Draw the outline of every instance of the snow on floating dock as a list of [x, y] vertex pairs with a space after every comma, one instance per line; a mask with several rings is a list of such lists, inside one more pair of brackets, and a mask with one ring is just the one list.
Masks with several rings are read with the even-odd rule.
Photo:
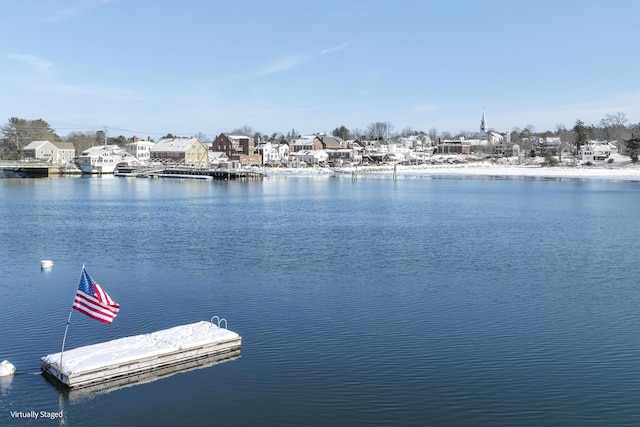
[[151, 333], [123, 338], [64, 351], [62, 358], [62, 368], [60, 368], [61, 352], [41, 357], [42, 370], [70, 388], [81, 387], [121, 380], [129, 376], [152, 372], [164, 368], [227, 353], [239, 353], [242, 338], [236, 333], [220, 327], [211, 322], [202, 321], [195, 323], [171, 328]]

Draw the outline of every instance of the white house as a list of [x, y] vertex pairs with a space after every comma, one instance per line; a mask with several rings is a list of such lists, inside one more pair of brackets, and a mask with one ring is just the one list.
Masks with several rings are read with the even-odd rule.
[[304, 167], [310, 165], [318, 166], [319, 165], [326, 165], [328, 158], [328, 154], [323, 150], [301, 150], [289, 154], [288, 167]]
[[145, 141], [140, 141], [135, 136], [133, 142], [125, 144], [125, 151], [130, 154], [136, 157], [142, 163], [146, 163], [150, 162], [151, 156], [151, 148], [154, 147], [155, 143], [149, 139]]
[[578, 154], [581, 160], [586, 161], [604, 160], [608, 158], [611, 154], [612, 150], [612, 146], [608, 142], [594, 141], [588, 141], [590, 142], [582, 146], [581, 146]]
[[116, 144], [111, 145], [93, 146], [83, 151], [77, 158], [77, 164], [84, 174], [110, 174], [114, 172], [119, 163], [123, 163], [130, 164], [131, 161], [136, 159], [132, 155], [123, 150]]
[[269, 142], [260, 144], [256, 147], [257, 151], [262, 155], [262, 164], [267, 165], [274, 165], [279, 164], [281, 160], [279, 154], [279, 152], [276, 147], [280, 144], [273, 144]]
[[228, 163], [229, 159], [229, 158], [226, 153], [222, 152], [220, 152], [208, 151], [209, 165], [212, 167], [218, 167], [222, 164], [224, 164]]

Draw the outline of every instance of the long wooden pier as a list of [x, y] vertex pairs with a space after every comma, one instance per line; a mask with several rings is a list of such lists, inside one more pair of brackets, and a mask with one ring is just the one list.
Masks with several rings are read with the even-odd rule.
[[[226, 181], [233, 180], [260, 180], [264, 178], [266, 174], [249, 169], [238, 168], [234, 169], [216, 169], [185, 167], [170, 167], [150, 169], [130, 167], [132, 168], [122, 168], [113, 174], [117, 176], [124, 176], [146, 178], [182, 178], [199, 179], [222, 180]], [[65, 175], [68, 173], [63, 165], [54, 165], [43, 163], [15, 163], [0, 164], [0, 172], [6, 176], [12, 177], [35, 178], [42, 178]]]
[[201, 179], [224, 180], [236, 180], [240, 179], [259, 180], [263, 179], [266, 174], [257, 171], [245, 169], [216, 169], [200, 168], [178, 167], [170, 167], [168, 168], [149, 170], [137, 169], [133, 168], [129, 169], [122, 169], [115, 174], [118, 176], [129, 176], [143, 178], [178, 178]]

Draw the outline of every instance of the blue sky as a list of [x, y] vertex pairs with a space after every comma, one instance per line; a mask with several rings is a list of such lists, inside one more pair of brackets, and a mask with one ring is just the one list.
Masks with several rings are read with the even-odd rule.
[[95, 131], [107, 126], [108, 134], [157, 138], [167, 133], [186, 136], [204, 132], [209, 138], [245, 125], [264, 133], [287, 132], [294, 128], [302, 134], [329, 132], [342, 125], [350, 129], [365, 129], [371, 122], [389, 122], [395, 130], [477, 131], [484, 107], [490, 127], [500, 132], [532, 125], [535, 131], [554, 130], [559, 123], [571, 128], [577, 119], [596, 125], [605, 115], [623, 111], [631, 123], [640, 123], [639, 1], [588, 2], [568, 0], [511, 1], [345, 0], [303, 1], [85, 0], [28, 0], [1, 2], [3, 24], [0, 28], [0, 123], [12, 117], [47, 120], [61, 136], [73, 131]]

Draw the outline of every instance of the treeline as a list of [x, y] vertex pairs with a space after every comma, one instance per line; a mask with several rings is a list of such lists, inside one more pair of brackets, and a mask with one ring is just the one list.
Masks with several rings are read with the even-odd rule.
[[[619, 112], [613, 114], [608, 114], [597, 124], [585, 125], [581, 120], [577, 120], [573, 127], [568, 129], [563, 125], [557, 125], [556, 129], [537, 132], [531, 124], [522, 129], [515, 127], [508, 133], [512, 143], [520, 145], [525, 152], [533, 149], [536, 142], [543, 138], [558, 137], [565, 144], [577, 151], [581, 146], [590, 140], [616, 141], [620, 153], [627, 153], [633, 158], [638, 156], [638, 148], [634, 146], [640, 138], [640, 124], [630, 124], [625, 113]], [[0, 159], [16, 160], [22, 157], [22, 149], [32, 141], [47, 140], [54, 142], [71, 142], [78, 153], [94, 145], [113, 144], [123, 146], [132, 140], [121, 135], [116, 137], [108, 136], [106, 130], [72, 132], [62, 138], [44, 119], [30, 120], [12, 117], [0, 129]], [[427, 131], [411, 129], [409, 126], [397, 132], [390, 122], [373, 122], [364, 129], [350, 129], [343, 125], [336, 127], [330, 134], [346, 140], [392, 141], [404, 137], [415, 136], [428, 137], [433, 141], [471, 137], [478, 132], [463, 131], [455, 134], [446, 131], [440, 132], [434, 127]], [[268, 134], [255, 131], [249, 125], [244, 125], [229, 132], [251, 136], [257, 141], [284, 142], [301, 137], [300, 133], [293, 128], [285, 134], [278, 132]], [[208, 136], [203, 133], [197, 133], [192, 137], [198, 137], [204, 142], [211, 142], [215, 136]], [[165, 137], [175, 137], [170, 132]]]
[[81, 132], [72, 132], [64, 137], [60, 137], [47, 121], [42, 119], [30, 120], [12, 117], [7, 123], [0, 128], [0, 159], [16, 160], [22, 158], [22, 149], [33, 141], [48, 140], [52, 142], [69, 142], [73, 144], [77, 152], [81, 152], [94, 145], [113, 144], [124, 146], [129, 140], [123, 136], [113, 137], [107, 138], [104, 130]]

